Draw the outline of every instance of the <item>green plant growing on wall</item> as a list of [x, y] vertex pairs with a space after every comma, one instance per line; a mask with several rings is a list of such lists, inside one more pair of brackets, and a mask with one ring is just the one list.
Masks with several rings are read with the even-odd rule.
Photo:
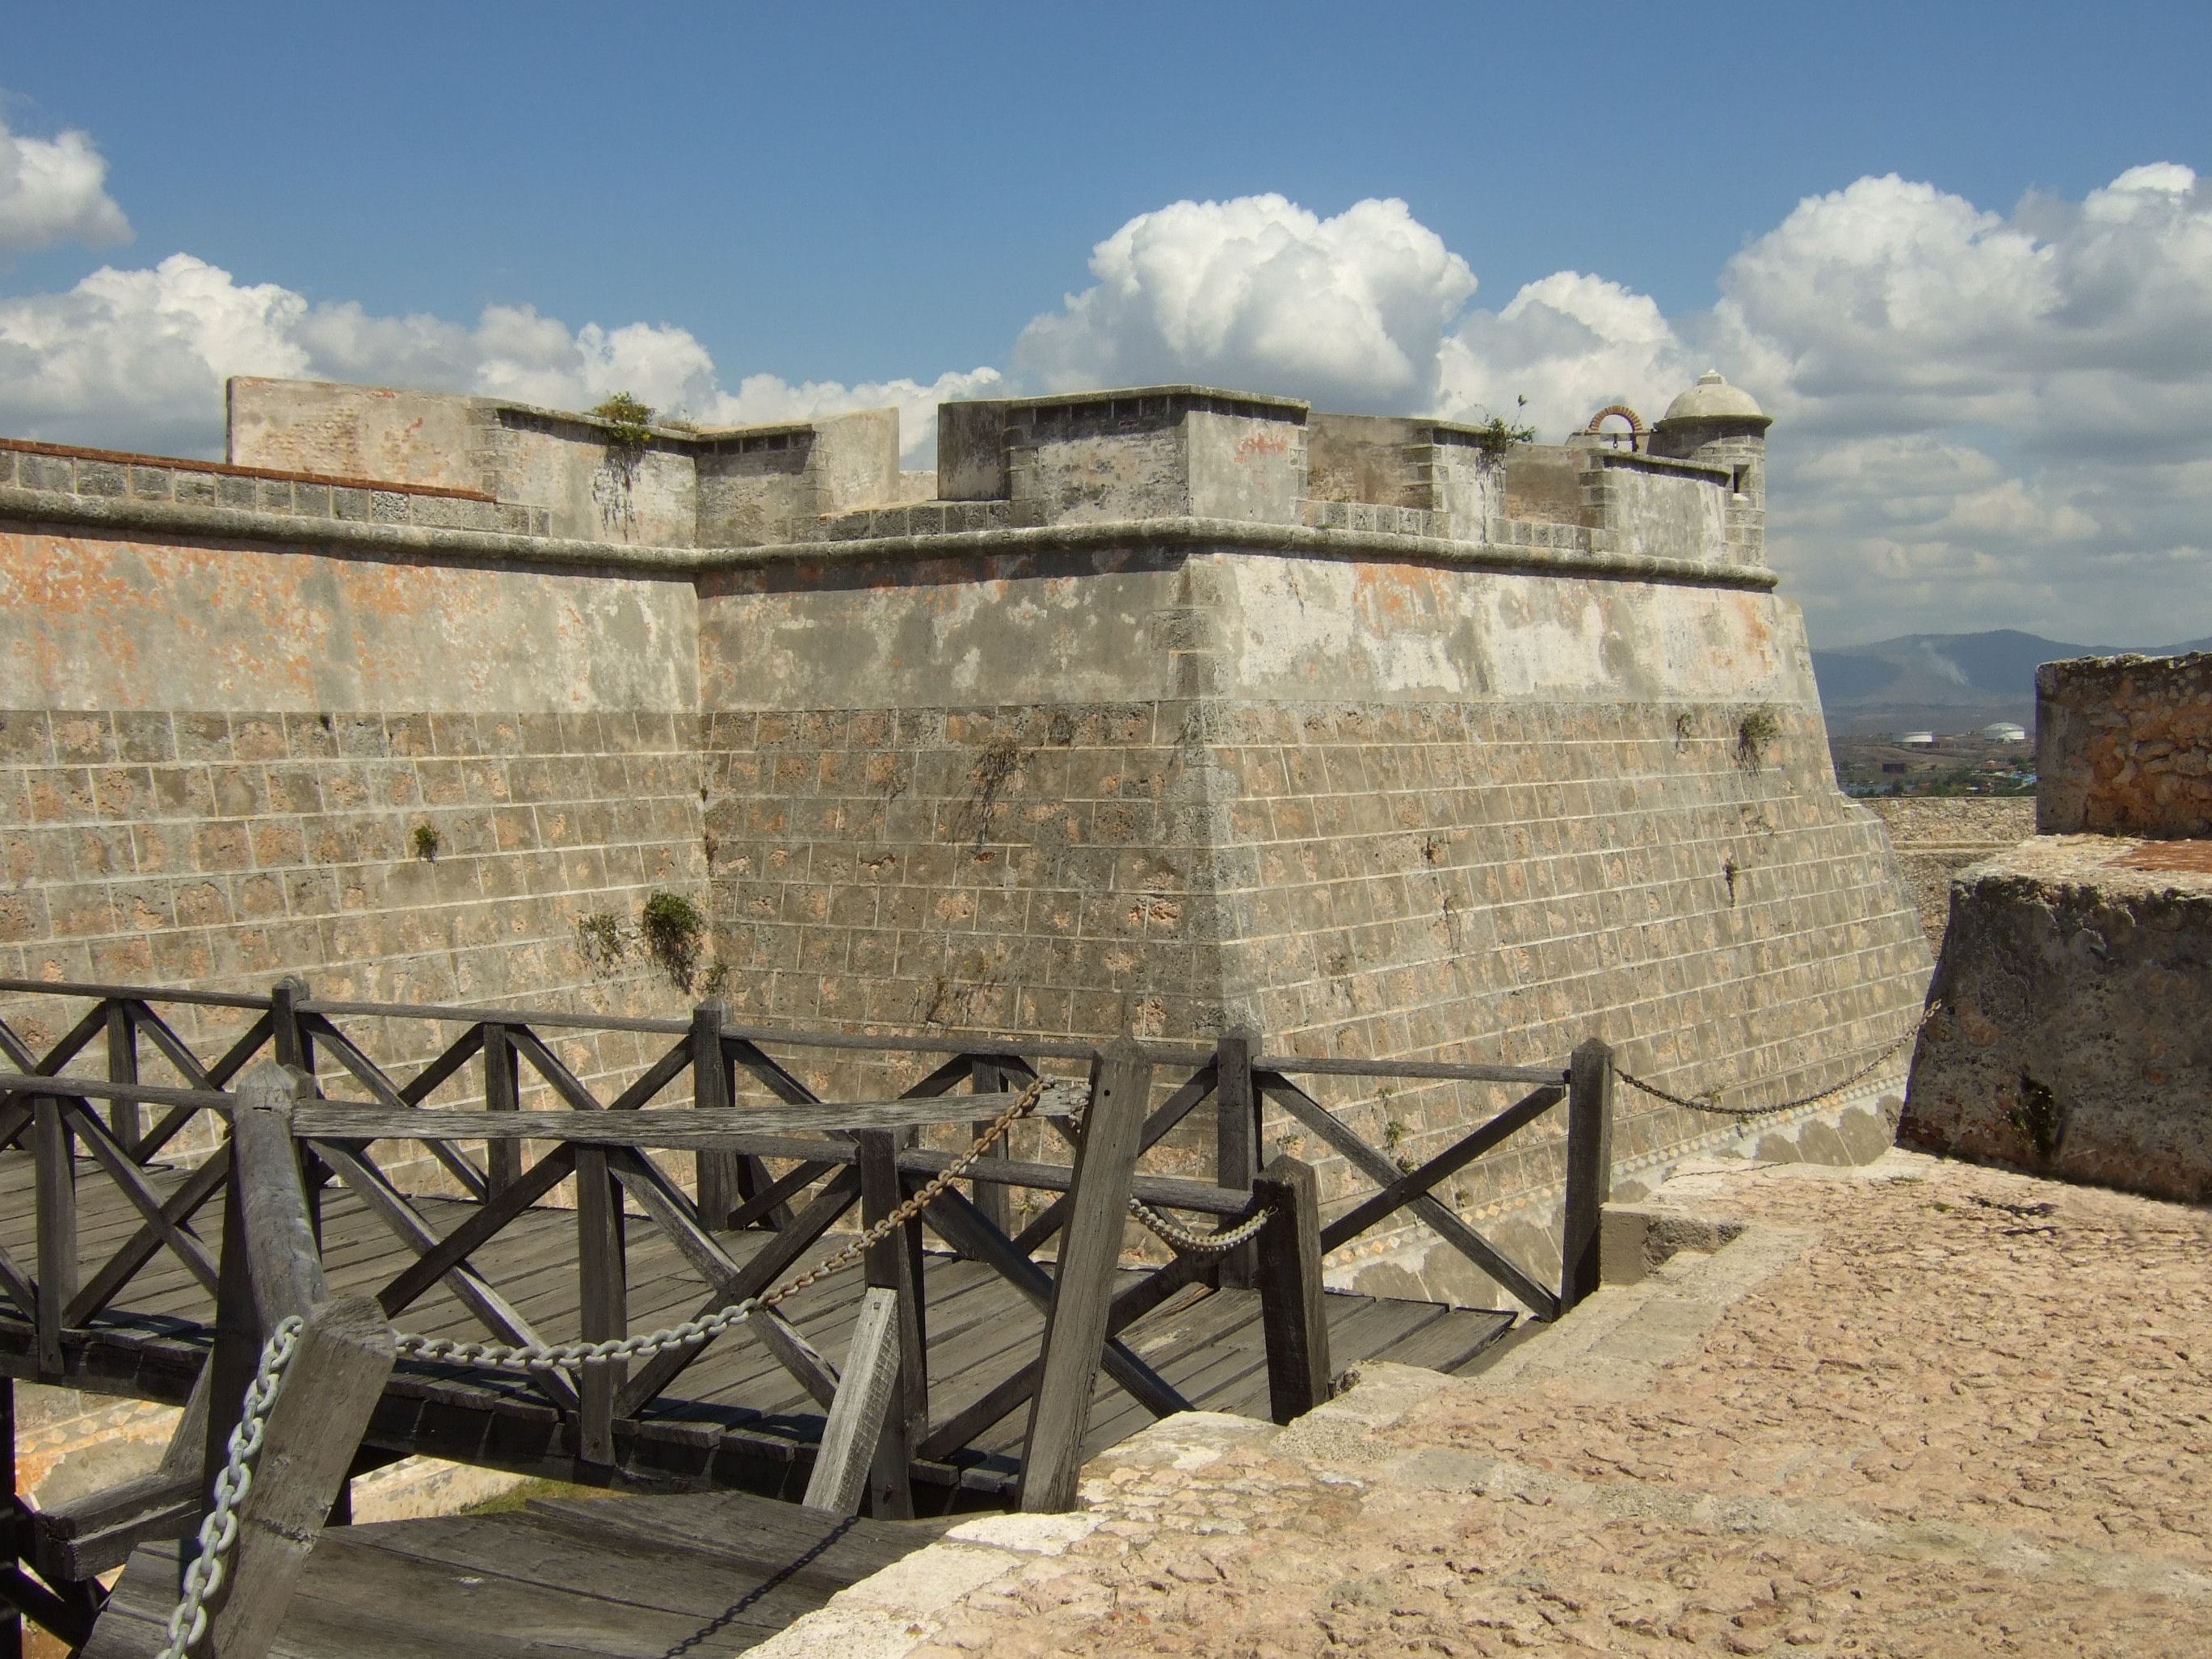
[[610, 530], [619, 527], [626, 538], [635, 527], [634, 493], [638, 471], [650, 440], [653, 410], [626, 391], [611, 395], [590, 411], [605, 424], [605, 461], [592, 483], [592, 496], [605, 526]]
[[1768, 750], [1778, 740], [1782, 731], [1781, 722], [1772, 708], [1764, 704], [1747, 709], [1740, 719], [1737, 732], [1736, 759], [1740, 768], [1747, 772], [1757, 770], [1763, 763]]
[[[1495, 415], [1487, 422], [1474, 426], [1474, 446], [1491, 466], [1499, 465], [1514, 445], [1532, 442], [1535, 436], [1535, 430], [1533, 425]], [[1524, 394], [1516, 398], [1516, 413], [1526, 408], [1527, 399]]]
[[579, 917], [575, 923], [579, 951], [593, 975], [605, 978], [613, 974], [628, 951], [629, 941], [617, 919], [611, 913], [598, 911]]
[[702, 940], [706, 931], [706, 919], [697, 907], [681, 895], [657, 889], [648, 896], [641, 910], [638, 932], [647, 952], [679, 991], [690, 994], [698, 973]]
[[642, 453], [650, 439], [653, 410], [627, 392], [614, 394], [594, 407], [590, 412], [607, 424], [607, 443], [611, 451], [626, 452], [633, 457]]
[[411, 842], [415, 856], [423, 861], [434, 863], [441, 843], [441, 838], [438, 830], [428, 823], [416, 824], [411, 832]]

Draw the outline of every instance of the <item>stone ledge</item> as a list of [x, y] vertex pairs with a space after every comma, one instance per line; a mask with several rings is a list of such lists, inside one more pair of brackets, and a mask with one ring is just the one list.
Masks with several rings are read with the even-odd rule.
[[434, 554], [501, 564], [542, 564], [683, 578], [752, 567], [951, 557], [990, 557], [1054, 551], [1161, 550], [1246, 551], [1291, 556], [1408, 558], [1464, 569], [1769, 592], [1778, 584], [1775, 572], [1629, 554], [1459, 542], [1424, 536], [1348, 532], [1229, 520], [1181, 518], [789, 543], [732, 550], [626, 544], [453, 528], [292, 516], [242, 507], [206, 507], [150, 500], [66, 495], [0, 487], [0, 523], [89, 526], [106, 530], [327, 545], [398, 554]]

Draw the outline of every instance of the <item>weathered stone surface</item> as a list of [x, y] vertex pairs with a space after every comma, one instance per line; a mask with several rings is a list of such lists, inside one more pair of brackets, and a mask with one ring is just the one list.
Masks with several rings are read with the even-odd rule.
[[2197, 1651], [2212, 1595], [2212, 1542], [2201, 1497], [2212, 1387], [2196, 1356], [2212, 1330], [2201, 1261], [2211, 1238], [2202, 1211], [1895, 1153], [1868, 1170], [1714, 1164], [1671, 1181], [1658, 1200], [1684, 1224], [1745, 1231], [1711, 1253], [1684, 1248], [1640, 1285], [1609, 1288], [1474, 1379], [1419, 1378], [1397, 1367], [1363, 1368], [1349, 1392], [1284, 1430], [1195, 1414], [1164, 1419], [1094, 1461], [1081, 1488], [1089, 1534], [1059, 1556], [1005, 1555], [1000, 1573], [895, 1625], [849, 1590], [757, 1651], [1016, 1659], [1064, 1656], [1672, 1654], [1870, 1654], [1927, 1659], [1988, 1651], [2063, 1659], [2087, 1651], [2179, 1656]]
[[1951, 880], [1960, 870], [2008, 848], [2035, 833], [2035, 800], [2028, 796], [2012, 797], [1902, 797], [1868, 799], [1861, 803], [1886, 826], [1931, 949], [1940, 950], [1949, 911]]
[[2038, 833], [2047, 835], [2081, 833], [2164, 837], [2212, 837], [2212, 653], [2171, 657], [2124, 656], [2077, 659], [2045, 664], [2038, 667]]
[[1961, 873], [1954, 889], [1950, 923], [1930, 995], [1944, 1007], [1923, 1035], [1914, 1059], [1901, 1142], [2169, 1198], [2212, 1200], [2212, 842], [2163, 842], [2099, 836], [2039, 837]]

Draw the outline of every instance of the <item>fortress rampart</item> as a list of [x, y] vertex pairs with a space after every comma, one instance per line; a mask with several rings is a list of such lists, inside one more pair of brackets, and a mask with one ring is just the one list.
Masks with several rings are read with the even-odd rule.
[[2038, 834], [2089, 833], [2160, 838], [2212, 838], [2212, 653], [2159, 658], [2134, 655], [2077, 659], [2045, 664], [2038, 667]]
[[[1633, 452], [1595, 442], [1496, 449], [1480, 428], [1321, 413], [1289, 400], [1182, 386], [946, 406], [935, 477], [902, 471], [893, 412], [617, 443], [605, 422], [488, 400], [263, 380], [233, 383], [228, 468], [16, 445], [0, 454], [0, 970], [27, 976], [252, 986], [296, 971], [333, 995], [671, 1010], [691, 1000], [636, 955], [594, 964], [577, 927], [668, 888], [707, 911], [714, 987], [745, 1017], [808, 1024], [1196, 1036], [1249, 1022], [1284, 1048], [1353, 1055], [1551, 1060], [1595, 1030], [1641, 1074], [1727, 1104], [1815, 1091], [1880, 1051], [1918, 1008], [1929, 957], [1880, 825], [1834, 788], [1802, 624], [1763, 558], [1764, 416], [1710, 376]], [[1375, 1138], [1415, 1160], [1492, 1102], [1440, 1085], [1354, 1104]], [[1472, 1215], [1513, 1212], [1557, 1186], [1559, 1146], [1537, 1135], [1445, 1194]], [[1625, 1094], [1613, 1146], [1625, 1176], [1716, 1139], [1716, 1121]], [[1486, 1297], [1402, 1239], [1332, 1269], [1369, 1287]], [[586, 1077], [623, 1075], [638, 1054], [612, 1035], [570, 1054]], [[1496, 1235], [1541, 1268], [1558, 1247], [1534, 1222]], [[1337, 1194], [1356, 1184], [1307, 1143]]]

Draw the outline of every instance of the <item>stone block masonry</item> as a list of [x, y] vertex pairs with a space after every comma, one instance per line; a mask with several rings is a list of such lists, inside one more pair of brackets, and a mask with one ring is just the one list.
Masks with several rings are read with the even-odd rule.
[[1917, 1146], [2196, 1203], [2212, 1200], [2212, 655], [2166, 659], [2126, 656], [2045, 663], [2038, 671], [2039, 779], [2035, 836], [1960, 873], [1932, 994], [1944, 1009], [1919, 1042], [1899, 1137]]
[[2041, 665], [2037, 671], [2038, 834], [2083, 833], [2161, 837], [2212, 837], [2212, 653], [2162, 658], [2125, 656], [2070, 659]]
[[[1430, 421], [1319, 415], [1293, 400], [1174, 386], [946, 408], [934, 500], [901, 472], [889, 413], [717, 433], [658, 428], [624, 460], [604, 422], [483, 399], [246, 381], [233, 394], [233, 459], [290, 477], [289, 506], [88, 495], [79, 477], [0, 488], [0, 708], [10, 708], [0, 817], [12, 874], [0, 902], [0, 957], [22, 972], [252, 987], [298, 971], [326, 993], [675, 1011], [690, 1000], [633, 960], [601, 981], [576, 948], [580, 916], [629, 921], [656, 885], [706, 902], [725, 996], [764, 1023], [1196, 1040], [1245, 1021], [1279, 1052], [1556, 1062], [1595, 1030], [1655, 1081], [1737, 1103], [1820, 1088], [1881, 1051], [1917, 1013], [1928, 958], [1879, 825], [1832, 787], [1800, 617], [1773, 593], [1757, 537], [1765, 419], [1733, 388], [1705, 386], [1668, 456], [1540, 447], [1496, 457], [1485, 434]], [[1408, 1167], [1507, 1102], [1496, 1090], [1327, 1086], [1325, 1097]], [[1475, 1218], [1540, 1213], [1558, 1183], [1557, 1133], [1540, 1129], [1445, 1194]], [[1487, 1301], [1487, 1284], [1446, 1272], [1410, 1228], [1334, 1263], [1338, 1279]], [[352, 524], [291, 477], [367, 474], [488, 518]], [[1735, 1133], [1735, 1124], [1624, 1102], [1615, 1145], [1625, 1175]], [[591, 1079], [634, 1076], [640, 1054], [611, 1037], [571, 1059]], [[1542, 1274], [1558, 1245], [1534, 1223], [1499, 1235]], [[1208, 1169], [1211, 1134], [1194, 1122], [1165, 1159]], [[606, 520], [608, 470], [629, 470], [620, 524]], [[427, 1053], [426, 1033], [387, 1033], [380, 1054]], [[1333, 1207], [1364, 1188], [1323, 1159]], [[1285, 1122], [1270, 1138], [1319, 1158]]]
[[1906, 1145], [2196, 1204], [2212, 1200], [2212, 842], [2066, 836], [2036, 838], [1962, 873], [1954, 890], [1950, 925], [1931, 994], [1946, 1008], [1920, 1040], [1899, 1136]]

